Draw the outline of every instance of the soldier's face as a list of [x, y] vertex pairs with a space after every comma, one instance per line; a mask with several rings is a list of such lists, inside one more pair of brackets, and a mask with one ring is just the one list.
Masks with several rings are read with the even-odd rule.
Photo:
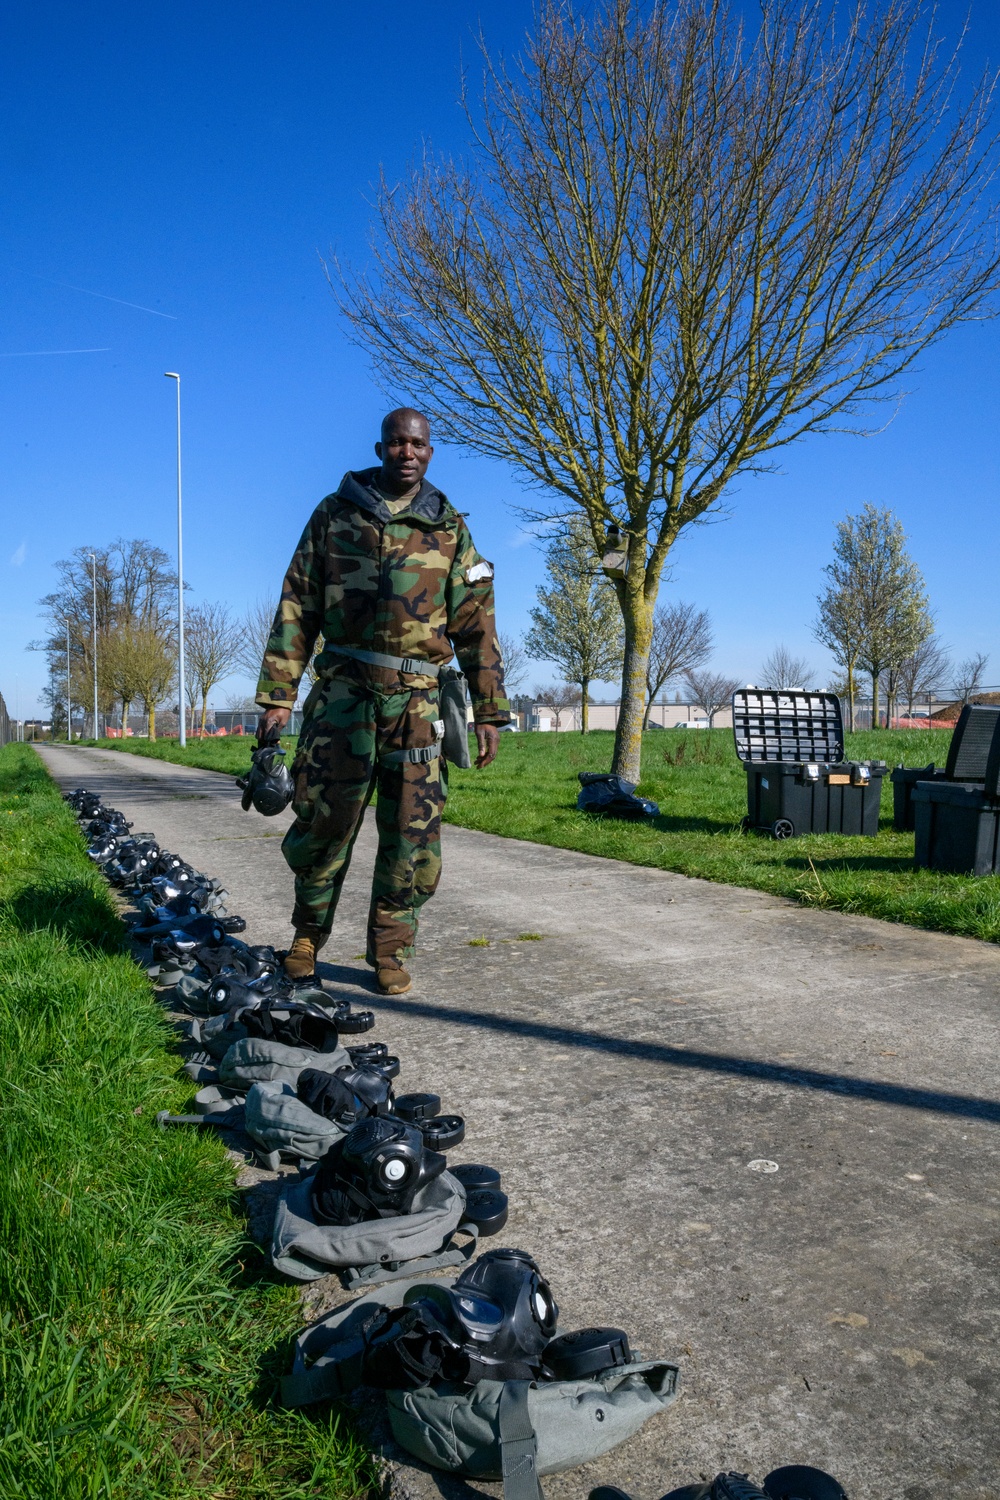
[[433, 454], [427, 423], [416, 417], [398, 419], [383, 433], [381, 441], [375, 445], [375, 450], [382, 463], [382, 480], [391, 487], [403, 492], [422, 480]]

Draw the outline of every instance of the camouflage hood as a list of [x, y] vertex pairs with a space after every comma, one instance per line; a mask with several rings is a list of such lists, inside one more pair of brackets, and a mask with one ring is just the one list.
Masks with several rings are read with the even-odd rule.
[[[335, 494], [337, 499], [370, 512], [383, 524], [388, 524], [393, 519], [381, 493], [376, 487], [374, 481], [379, 471], [377, 467], [364, 470], [347, 472]], [[444, 519], [445, 515], [451, 508], [446, 496], [425, 478], [417, 495], [407, 508], [405, 514], [427, 524], [435, 525]]]

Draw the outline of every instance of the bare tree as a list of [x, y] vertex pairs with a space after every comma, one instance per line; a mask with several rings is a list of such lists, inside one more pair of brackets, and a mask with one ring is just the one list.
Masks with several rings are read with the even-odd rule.
[[769, 688], [788, 690], [807, 687], [815, 677], [812, 667], [802, 658], [795, 657], [783, 644], [779, 644], [764, 661], [761, 668], [762, 685]]
[[257, 685], [263, 659], [272, 630], [277, 610], [277, 602], [273, 595], [258, 597], [245, 612], [240, 622], [239, 629], [241, 639], [235, 664]]
[[371, 272], [335, 274], [354, 339], [371, 354], [376, 379], [424, 408], [446, 438], [511, 464], [561, 512], [580, 506], [599, 550], [610, 522], [621, 526], [627, 557], [614, 582], [624, 622], [625, 648], [614, 770], [637, 782], [653, 610], [667, 556], [680, 533], [718, 505], [739, 474], [765, 469], [774, 450], [813, 432], [850, 427], [871, 400], [896, 400], [902, 373], [952, 326], [983, 315], [998, 284], [1000, 257], [991, 229], [989, 79], [958, 101], [957, 58], [945, 59], [922, 27], [922, 8], [905, 0], [860, 0], [847, 14], [822, 0], [762, 0], [756, 24], [718, 0], [602, 0], [583, 11], [568, 0], [542, 0], [535, 33], [515, 68], [486, 61], [483, 98], [466, 102], [473, 138], [468, 164], [424, 157], [403, 184], [383, 180], [371, 240]]
[[646, 701], [642, 728], [648, 730], [650, 710], [657, 694], [669, 683], [688, 671], [702, 667], [711, 655], [713, 640], [709, 614], [698, 610], [695, 605], [678, 601], [669, 605], [658, 607], [654, 612], [646, 674]]
[[[74, 703], [92, 703], [94, 670], [94, 573], [96, 577], [97, 670], [99, 711], [107, 716], [120, 696], [112, 678], [121, 666], [116, 637], [126, 624], [154, 630], [167, 642], [175, 641], [176, 574], [167, 553], [147, 540], [119, 538], [109, 545], [81, 546], [55, 564], [59, 587], [39, 601], [50, 626], [46, 639], [32, 644], [32, 649], [43, 651], [48, 657], [53, 688], [66, 701], [66, 629], [70, 632], [70, 697]], [[126, 718], [131, 699], [122, 706]], [[113, 671], [112, 661], [120, 663]]]
[[951, 666], [950, 657], [941, 643], [931, 636], [900, 662], [899, 669], [899, 689], [907, 704], [907, 716], [912, 719], [914, 703], [919, 697], [930, 697], [942, 688], [948, 677]]
[[533, 695], [537, 703], [552, 710], [556, 730], [560, 730], [563, 715], [581, 704], [581, 696], [579, 688], [575, 684], [564, 683], [536, 686]]
[[959, 664], [956, 670], [955, 679], [952, 689], [959, 701], [960, 706], [964, 707], [981, 691], [983, 678], [988, 659], [987, 654], [977, 653]]
[[513, 695], [526, 678], [528, 659], [523, 643], [523, 637], [507, 632], [498, 631], [497, 636], [504, 667], [504, 680], [509, 698]]
[[201, 702], [200, 730], [203, 736], [206, 728], [208, 695], [215, 686], [237, 666], [242, 650], [242, 629], [232, 618], [226, 606], [221, 604], [203, 604], [189, 611], [186, 623], [186, 657], [190, 672], [190, 686], [192, 710], [199, 695]]
[[694, 696], [696, 704], [703, 708], [709, 721], [709, 728], [714, 727], [714, 717], [722, 709], [728, 706], [733, 694], [739, 686], [738, 681], [706, 670], [700, 671], [687, 671], [684, 676]]

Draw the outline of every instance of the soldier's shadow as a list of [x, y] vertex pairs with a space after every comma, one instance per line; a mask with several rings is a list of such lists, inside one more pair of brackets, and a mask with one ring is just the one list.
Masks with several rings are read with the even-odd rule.
[[333, 963], [320, 960], [316, 966], [316, 973], [324, 984], [352, 990], [359, 990], [367, 994], [379, 994], [374, 972], [360, 961], [356, 964]]

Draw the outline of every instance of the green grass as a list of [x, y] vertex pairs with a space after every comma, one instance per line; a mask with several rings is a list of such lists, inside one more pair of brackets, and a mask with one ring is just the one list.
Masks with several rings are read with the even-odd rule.
[[12, 744], [0, 751], [0, 1074], [2, 1078], [0, 1210], [0, 1491], [5, 1500], [195, 1500], [299, 1500], [360, 1495], [374, 1482], [369, 1459], [342, 1419], [285, 1413], [270, 1403], [277, 1378], [287, 1365], [290, 1336], [302, 1321], [296, 1291], [273, 1279], [239, 1218], [231, 1164], [219, 1139], [198, 1133], [158, 1131], [156, 1111], [185, 1105], [192, 1089], [178, 1081], [170, 1029], [142, 971], [123, 952], [123, 931], [107, 887], [88, 861], [74, 820], [31, 748]]
[[[446, 820], [458, 825], [784, 895], [808, 905], [844, 911], [1000, 942], [1000, 877], [971, 877], [913, 870], [913, 835], [894, 832], [891, 825], [892, 787], [885, 777], [879, 835], [874, 838], [811, 835], [779, 843], [759, 834], [742, 835], [739, 824], [746, 811], [746, 777], [734, 751], [731, 730], [651, 732], [644, 736], [641, 791], [660, 802], [660, 818], [642, 826], [577, 813], [578, 771], [609, 769], [614, 738], [611, 732], [503, 735], [498, 761], [484, 772], [450, 770]], [[949, 736], [946, 730], [875, 730], [847, 736], [846, 757], [916, 765], [945, 762]], [[175, 742], [107, 741], [106, 745], [237, 774], [249, 763], [251, 740], [194, 741], [183, 754]]]
[[[251, 735], [216, 738], [190, 739], [183, 751], [176, 739], [159, 739], [155, 741], [144, 739], [117, 739], [85, 740], [81, 744], [126, 752], [135, 755], [182, 764], [186, 764], [237, 775], [249, 768], [251, 754], [257, 742]], [[295, 737], [285, 737], [281, 740], [285, 748], [294, 751]]]

